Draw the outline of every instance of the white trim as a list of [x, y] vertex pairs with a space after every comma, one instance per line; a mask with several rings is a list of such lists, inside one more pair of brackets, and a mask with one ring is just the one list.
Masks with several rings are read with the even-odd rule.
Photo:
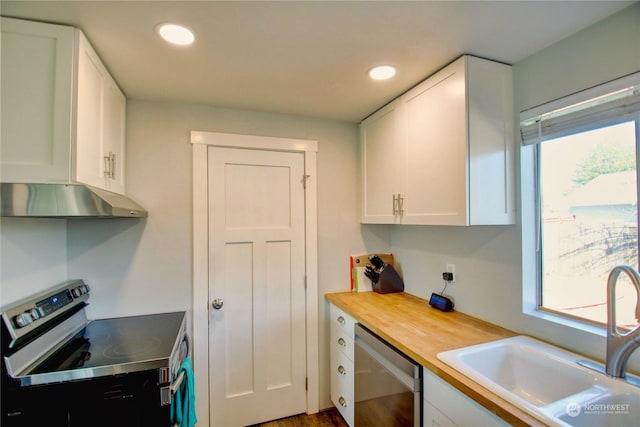
[[237, 148], [262, 149], [280, 151], [307, 152], [317, 152], [317, 141], [311, 140], [249, 135], [196, 131], [191, 131], [191, 143], [195, 145], [202, 144], [213, 146]]
[[208, 344], [209, 338], [208, 253], [207, 152], [207, 146], [215, 146], [283, 151], [300, 152], [304, 153], [305, 174], [309, 176], [306, 181], [305, 202], [305, 242], [307, 286], [306, 299], [306, 365], [308, 386], [307, 395], [307, 413], [311, 414], [319, 411], [319, 353], [317, 235], [317, 172], [316, 168], [317, 148], [317, 141], [309, 140], [221, 133], [196, 131], [191, 131], [193, 174], [193, 353], [194, 370], [198, 373], [195, 384], [196, 390], [196, 412], [199, 423], [206, 426], [210, 425], [209, 414], [209, 363]]
[[537, 242], [539, 238], [537, 226], [536, 209], [536, 188], [535, 184], [536, 176], [535, 172], [536, 164], [535, 155], [536, 145], [528, 145], [522, 147], [520, 151], [521, 217], [522, 255], [522, 312], [527, 323], [535, 319], [541, 321], [545, 332], [558, 331], [559, 329], [570, 328], [560, 333], [570, 333], [578, 330], [588, 334], [595, 339], [604, 337], [606, 332], [605, 328], [542, 310], [538, 309], [538, 268], [536, 251], [539, 246]]
[[[209, 376], [208, 363], [209, 359], [208, 346], [209, 335], [208, 328], [208, 278], [209, 274], [208, 267], [208, 218], [207, 195], [207, 145], [193, 145], [192, 150], [193, 180], [193, 306], [193, 327], [192, 354], [194, 369], [198, 377], [195, 381], [196, 409], [197, 418], [205, 426], [209, 426]], [[200, 347], [199, 343], [208, 343]]]

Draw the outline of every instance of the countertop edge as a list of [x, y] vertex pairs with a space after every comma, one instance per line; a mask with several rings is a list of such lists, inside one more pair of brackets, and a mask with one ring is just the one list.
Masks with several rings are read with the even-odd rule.
[[[528, 413], [523, 411], [482, 386], [439, 360], [435, 354], [448, 349], [442, 349], [434, 353], [428, 354], [418, 352], [411, 348], [411, 344], [402, 341], [388, 331], [390, 327], [386, 324], [386, 329], [375, 323], [377, 319], [368, 313], [360, 312], [350, 304], [346, 303], [346, 300], [352, 300], [360, 295], [366, 298], [380, 298], [369, 293], [340, 292], [325, 294], [325, 300], [335, 305], [349, 314], [369, 329], [443, 380], [462, 393], [476, 402], [484, 408], [511, 425], [516, 426], [546, 426], [546, 424]], [[469, 345], [515, 336], [520, 334], [460, 312], [448, 313], [451, 317], [455, 316], [457, 321], [470, 322], [472, 327], [481, 328], [496, 336], [492, 339], [481, 340], [467, 344]], [[433, 310], [424, 299], [405, 293], [399, 293], [394, 299], [402, 298], [411, 304], [417, 304], [429, 310]], [[462, 347], [460, 346], [452, 346], [449, 350]], [[430, 313], [442, 317], [439, 311], [438, 313]]]

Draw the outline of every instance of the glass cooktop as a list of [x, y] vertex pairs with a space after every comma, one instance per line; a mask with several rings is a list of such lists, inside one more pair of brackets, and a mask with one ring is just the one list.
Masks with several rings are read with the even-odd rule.
[[164, 367], [170, 368], [170, 359], [175, 348], [178, 352], [184, 333], [185, 312], [174, 312], [139, 316], [94, 320], [68, 341], [65, 345], [27, 374], [37, 383], [88, 378], [104, 375], [110, 375]]

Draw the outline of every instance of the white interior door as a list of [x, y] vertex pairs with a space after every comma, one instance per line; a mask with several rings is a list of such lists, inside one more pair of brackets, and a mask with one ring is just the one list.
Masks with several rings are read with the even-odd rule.
[[304, 154], [298, 153], [215, 147], [208, 147], [209, 250], [209, 303], [219, 300], [223, 306], [209, 310], [209, 358], [210, 420], [213, 427], [245, 426], [306, 411], [305, 367], [305, 257]]

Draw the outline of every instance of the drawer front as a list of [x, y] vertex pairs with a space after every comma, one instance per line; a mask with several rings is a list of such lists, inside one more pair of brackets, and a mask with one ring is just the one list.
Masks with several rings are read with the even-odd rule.
[[354, 326], [356, 322], [355, 319], [339, 308], [332, 304], [331, 303], [330, 308], [331, 330], [340, 330], [344, 334], [349, 337], [353, 339], [354, 335]]
[[330, 345], [332, 349], [334, 348], [338, 350], [343, 353], [346, 357], [352, 361], [354, 360], [354, 340], [352, 337], [348, 336], [341, 331], [337, 331], [333, 330], [331, 334], [331, 341]]
[[352, 361], [340, 350], [336, 346], [332, 346], [331, 351], [331, 365], [330, 369], [331, 383], [331, 399], [338, 410], [349, 426], [354, 426], [354, 366]]
[[330, 345], [333, 349], [334, 346], [344, 353], [352, 362], [354, 358], [354, 330], [355, 320], [350, 316], [340, 309], [333, 305], [332, 304], [330, 314], [331, 318]]

